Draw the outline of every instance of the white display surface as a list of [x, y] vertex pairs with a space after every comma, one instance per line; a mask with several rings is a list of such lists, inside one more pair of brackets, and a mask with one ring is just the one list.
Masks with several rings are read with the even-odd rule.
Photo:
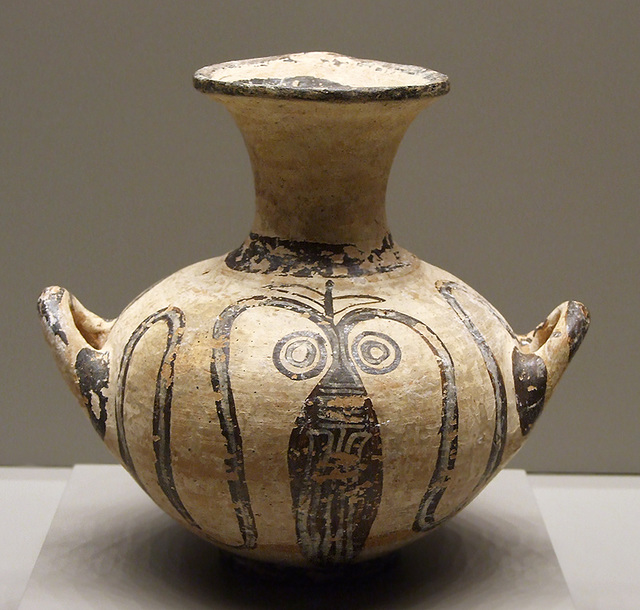
[[2, 468], [0, 482], [0, 569], [0, 608], [12, 610], [18, 606], [32, 569], [35, 563], [69, 477], [70, 469], [62, 468]]
[[291, 608], [372, 609], [427, 608], [556, 609], [573, 608], [569, 593], [524, 471], [504, 470], [468, 508], [447, 524], [405, 550], [398, 564], [368, 580], [315, 584], [307, 582], [272, 582], [235, 573], [221, 561], [216, 549], [182, 529], [154, 505], [120, 466], [78, 466], [74, 469], [20, 604], [20, 610], [79, 609], [198, 609]]
[[640, 604], [640, 477], [603, 475], [596, 476], [582, 475], [561, 476], [555, 475], [529, 477], [534, 480], [536, 498], [542, 507], [543, 516], [577, 608], [587, 610], [639, 610]]

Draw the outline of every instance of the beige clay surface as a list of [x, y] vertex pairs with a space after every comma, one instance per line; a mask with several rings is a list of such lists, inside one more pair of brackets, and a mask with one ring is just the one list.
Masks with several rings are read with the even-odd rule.
[[[395, 151], [409, 123], [433, 98], [428, 96], [389, 100], [334, 101], [292, 98], [287, 87], [279, 99], [277, 83], [266, 96], [211, 92], [211, 96], [227, 106], [242, 131], [250, 153], [256, 185], [256, 215], [250, 238], [235, 252], [184, 268], [141, 295], [112, 323], [86, 311], [66, 290], [53, 287], [43, 293], [40, 308], [46, 335], [64, 375], [108, 447], [160, 507], [196, 533], [222, 547], [250, 558], [290, 564], [324, 566], [373, 558], [406, 544], [456, 513], [470, 502], [520, 447], [588, 328], [588, 314], [580, 303], [563, 303], [535, 332], [520, 338], [485, 300], [457, 278], [415, 258], [392, 241], [384, 212], [386, 182]], [[327, 54], [312, 54], [297, 61], [255, 61], [246, 78], [341, 77], [333, 54], [330, 74], [325, 73]], [[351, 88], [370, 82], [396, 87], [423, 85], [426, 72], [374, 72], [376, 66], [346, 57], [342, 62], [359, 68], [349, 82]], [[229, 66], [199, 72], [232, 84], [246, 76], [242, 61]]]

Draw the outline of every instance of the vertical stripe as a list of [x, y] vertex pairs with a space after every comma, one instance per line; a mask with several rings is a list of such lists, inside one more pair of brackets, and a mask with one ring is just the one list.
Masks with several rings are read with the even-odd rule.
[[491, 382], [494, 396], [495, 408], [495, 422], [493, 438], [489, 457], [481, 479], [476, 485], [476, 489], [482, 487], [495, 473], [500, 466], [506, 442], [507, 424], [507, 398], [503, 375], [493, 352], [483, 336], [453, 294], [453, 290], [462, 287], [455, 282], [447, 281], [435, 283], [438, 290], [459, 318], [471, 336], [481, 354]]
[[124, 348], [120, 366], [115, 403], [115, 415], [118, 444], [121, 458], [126, 468], [141, 486], [148, 492], [137, 474], [127, 441], [124, 412], [127, 376], [135, 349], [141, 339], [152, 326], [159, 322], [164, 322], [167, 326], [167, 342], [163, 352], [157, 375], [153, 407], [153, 448], [155, 459], [155, 467], [159, 486], [171, 504], [186, 521], [194, 527], [199, 528], [183, 503], [176, 489], [172, 467], [171, 442], [171, 414], [173, 391], [175, 361], [184, 330], [185, 322], [183, 311], [175, 307], [168, 307], [150, 315], [135, 329]]

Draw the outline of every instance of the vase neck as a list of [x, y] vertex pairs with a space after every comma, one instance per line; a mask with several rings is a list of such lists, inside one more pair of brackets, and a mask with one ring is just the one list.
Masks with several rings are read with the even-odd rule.
[[233, 115], [245, 139], [255, 177], [256, 213], [250, 237], [240, 248], [226, 256], [227, 265], [233, 269], [259, 273], [338, 276], [376, 273], [414, 264], [411, 255], [395, 247], [389, 233], [384, 206], [387, 182], [394, 156], [406, 129], [418, 112], [450, 89], [446, 75], [425, 68], [355, 58], [328, 52], [310, 52], [227, 62], [202, 68], [194, 74], [194, 86], [225, 105]]
[[237, 97], [224, 100], [244, 136], [254, 174], [256, 201], [256, 211], [252, 229], [253, 235], [297, 242], [309, 242], [325, 244], [352, 244], [363, 250], [378, 248], [389, 234], [385, 210], [385, 196], [388, 178], [395, 153], [408, 125], [418, 112], [432, 100], [427, 99], [396, 101], [380, 103], [341, 103], [247, 98]]

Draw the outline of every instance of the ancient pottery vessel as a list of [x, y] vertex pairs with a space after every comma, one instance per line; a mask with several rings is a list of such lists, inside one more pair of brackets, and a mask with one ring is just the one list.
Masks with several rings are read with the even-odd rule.
[[65, 288], [45, 289], [38, 304], [44, 330], [62, 373], [106, 445], [154, 501], [189, 530], [242, 557], [288, 565], [324, 567], [376, 558], [418, 538], [465, 507], [520, 448], [588, 329], [589, 319], [586, 307], [574, 301], [561, 304], [531, 333], [520, 337], [487, 301], [454, 276], [419, 260], [394, 242], [388, 230], [384, 209], [386, 182], [397, 146], [413, 117], [449, 89], [447, 76], [427, 69], [350, 58], [330, 53], [311, 53], [224, 63], [197, 71], [194, 86], [227, 107], [243, 133], [255, 175], [256, 213], [251, 234], [238, 249], [179, 271], [138, 296], [115, 321], [107, 321], [86, 310]]

